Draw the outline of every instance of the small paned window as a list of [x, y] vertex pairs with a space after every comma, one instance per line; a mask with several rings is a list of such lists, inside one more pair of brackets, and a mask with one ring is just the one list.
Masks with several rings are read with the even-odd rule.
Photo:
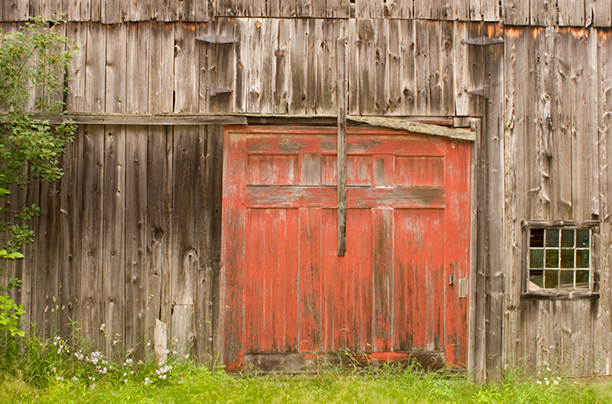
[[591, 258], [592, 235], [590, 229], [578, 228], [530, 228], [529, 233], [528, 282], [528, 291], [550, 290], [561, 290], [565, 291], [578, 290], [584, 291], [590, 289], [592, 281]]

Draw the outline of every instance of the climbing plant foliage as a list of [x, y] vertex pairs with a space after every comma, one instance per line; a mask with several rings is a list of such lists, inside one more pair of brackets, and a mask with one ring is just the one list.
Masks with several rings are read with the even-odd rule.
[[[39, 118], [46, 114], [61, 113], [67, 88], [64, 74], [77, 50], [73, 43], [62, 34], [63, 21], [35, 18], [11, 32], [0, 32], [0, 260], [24, 258], [20, 251], [23, 244], [33, 241], [34, 232], [28, 225], [29, 220], [40, 213], [37, 205], [23, 206], [5, 203], [12, 189], [26, 187], [31, 180], [54, 181], [63, 176], [59, 161], [64, 152], [67, 142], [72, 141], [77, 126], [70, 122], [52, 126], [49, 121]], [[15, 303], [8, 295], [9, 289], [20, 286], [20, 279], [11, 279], [5, 284], [0, 284], [0, 330], [7, 330], [13, 335], [23, 335], [19, 328], [19, 319], [24, 313], [23, 307]]]

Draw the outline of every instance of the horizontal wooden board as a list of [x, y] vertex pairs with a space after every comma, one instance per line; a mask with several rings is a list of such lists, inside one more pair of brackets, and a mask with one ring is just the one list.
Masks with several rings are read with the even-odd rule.
[[[426, 208], [443, 209], [445, 205], [445, 191], [443, 187], [396, 187], [392, 188], [374, 187], [347, 187], [347, 207], [362, 209], [378, 207], [391, 207], [399, 209], [406, 208]], [[337, 207], [337, 188], [333, 186], [323, 187], [294, 186], [256, 185], [247, 185], [246, 206], [250, 208], [277, 208], [310, 207], [333, 208]]]

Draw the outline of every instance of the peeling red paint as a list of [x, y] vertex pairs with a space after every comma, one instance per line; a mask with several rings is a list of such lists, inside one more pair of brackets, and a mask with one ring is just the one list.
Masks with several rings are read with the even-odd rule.
[[349, 132], [347, 238], [347, 253], [345, 257], [336, 256], [337, 219], [335, 199], [336, 163], [333, 128], [231, 128], [226, 131], [222, 272], [222, 319], [223, 359], [229, 370], [241, 369], [245, 354], [259, 357], [276, 354], [291, 355], [302, 354], [306, 360], [316, 359], [319, 354], [341, 353], [366, 354], [369, 361], [403, 361], [417, 352], [454, 364], [464, 364], [467, 357], [467, 299], [459, 299], [454, 285], [448, 285], [449, 276], [468, 278], [470, 207], [470, 143], [383, 130], [354, 129]]

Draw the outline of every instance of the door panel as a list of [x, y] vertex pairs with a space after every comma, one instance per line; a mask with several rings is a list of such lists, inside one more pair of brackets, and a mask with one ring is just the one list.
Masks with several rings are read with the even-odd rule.
[[226, 129], [225, 146], [221, 325], [224, 361], [229, 369], [238, 369], [253, 358], [305, 358], [309, 355], [348, 352], [365, 355], [371, 358], [408, 359], [414, 354], [429, 353], [447, 363], [458, 364], [466, 361], [467, 299], [459, 299], [454, 285], [448, 285], [449, 276], [468, 277], [470, 144], [466, 142], [384, 130], [354, 129], [348, 136], [347, 253], [343, 258], [336, 255], [337, 236], [336, 141], [333, 128], [236, 128]]

